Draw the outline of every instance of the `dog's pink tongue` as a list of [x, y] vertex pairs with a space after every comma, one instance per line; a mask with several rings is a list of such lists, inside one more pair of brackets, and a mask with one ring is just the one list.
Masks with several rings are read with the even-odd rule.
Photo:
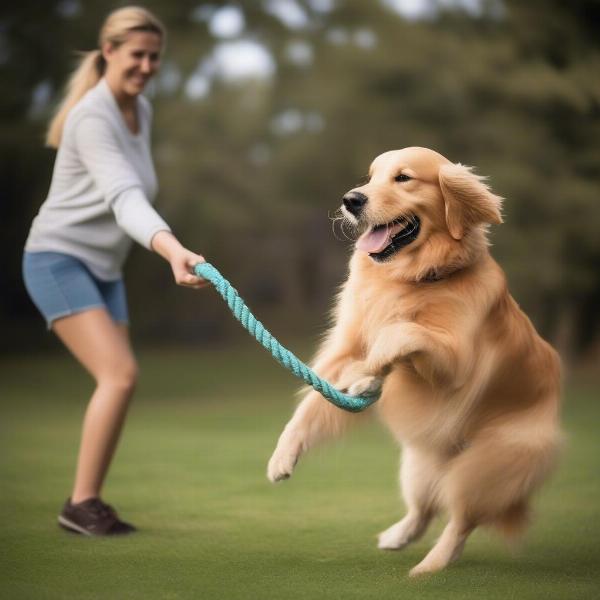
[[389, 244], [389, 227], [383, 227], [375, 231], [372, 230], [368, 231], [359, 238], [356, 243], [356, 248], [357, 248], [368, 253], [379, 253]]

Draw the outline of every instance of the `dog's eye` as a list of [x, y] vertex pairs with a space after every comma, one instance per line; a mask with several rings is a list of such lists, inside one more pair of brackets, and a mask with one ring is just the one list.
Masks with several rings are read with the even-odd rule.
[[405, 174], [400, 174], [395, 177], [395, 181], [398, 182], [405, 182], [411, 180], [411, 177]]

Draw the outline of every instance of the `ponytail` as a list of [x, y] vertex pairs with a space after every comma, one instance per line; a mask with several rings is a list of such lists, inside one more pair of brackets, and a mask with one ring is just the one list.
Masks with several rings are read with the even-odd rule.
[[57, 149], [61, 140], [64, 124], [68, 113], [87, 91], [96, 85], [103, 75], [105, 64], [101, 51], [97, 49], [89, 52], [85, 52], [77, 68], [71, 76], [67, 85], [67, 90], [66, 95], [62, 102], [59, 106], [49, 126], [46, 137], [46, 145]]

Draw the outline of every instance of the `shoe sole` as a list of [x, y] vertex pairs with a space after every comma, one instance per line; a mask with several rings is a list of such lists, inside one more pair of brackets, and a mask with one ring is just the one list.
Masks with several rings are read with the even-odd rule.
[[109, 536], [130, 535], [138, 530], [132, 526], [130, 530], [110, 533], [94, 533], [85, 529], [61, 515], [59, 515], [58, 520], [59, 526], [71, 533], [76, 533], [91, 537], [102, 537]]
[[96, 535], [79, 526], [73, 522], [59, 514], [58, 519], [59, 525], [65, 529], [71, 532], [77, 533], [88, 536], [93, 536]]

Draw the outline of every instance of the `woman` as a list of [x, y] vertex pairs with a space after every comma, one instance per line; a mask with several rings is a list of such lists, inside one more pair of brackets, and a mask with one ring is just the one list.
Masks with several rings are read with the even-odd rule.
[[48, 130], [47, 144], [58, 149], [49, 194], [33, 222], [25, 247], [23, 264], [24, 278], [29, 294], [46, 319], [48, 325], [97, 382], [86, 412], [73, 490], [58, 519], [61, 527], [87, 535], [108, 535], [130, 533], [136, 529], [119, 518], [116, 512], [100, 499], [100, 492], [117, 443], [137, 377], [137, 365], [129, 342], [127, 305], [121, 269], [133, 239], [169, 261], [177, 284], [197, 289], [208, 283], [191, 273], [194, 265], [205, 259], [183, 247], [151, 205], [157, 189], [149, 142], [151, 107], [141, 92], [158, 69], [165, 40], [165, 28], [151, 13], [139, 7], [127, 7], [109, 14], [100, 32], [100, 49], [87, 53], [71, 78], [67, 94]]

